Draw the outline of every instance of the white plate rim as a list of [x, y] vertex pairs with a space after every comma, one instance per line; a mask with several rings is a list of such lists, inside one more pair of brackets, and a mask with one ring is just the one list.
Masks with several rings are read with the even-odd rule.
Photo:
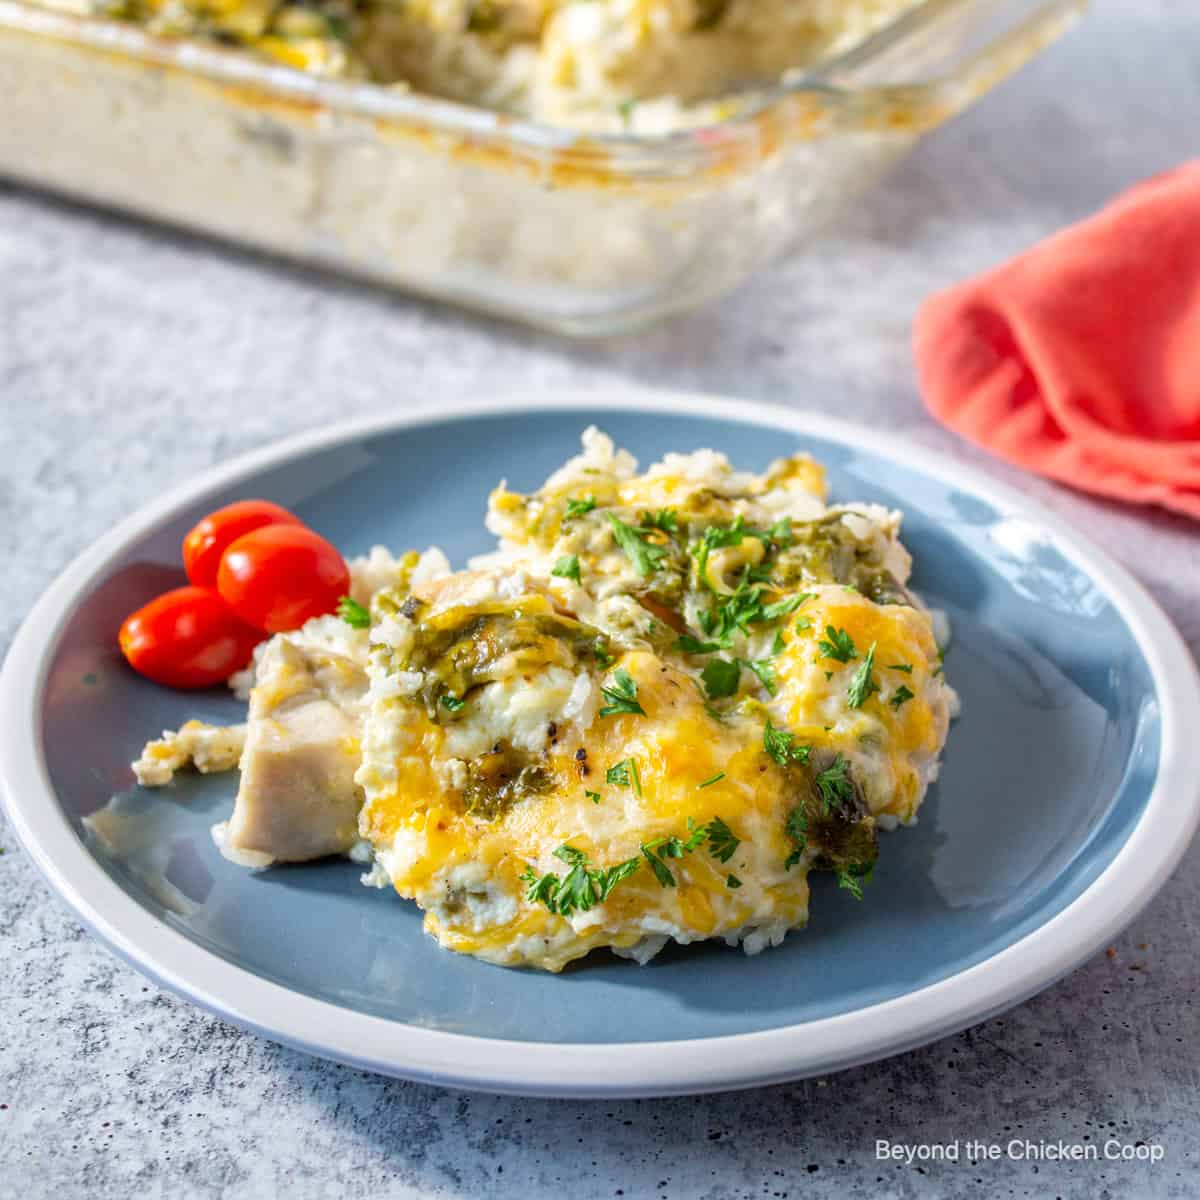
[[[439, 403], [437, 411], [376, 415], [302, 433], [239, 456], [167, 491], [109, 531], [76, 558], [38, 600], [20, 627], [0, 673], [0, 782], [12, 828], [40, 871], [88, 928], [141, 973], [225, 1020], [297, 1049], [371, 1071], [443, 1086], [546, 1097], [607, 1098], [687, 1094], [760, 1086], [848, 1068], [917, 1047], [980, 1022], [1026, 999], [1068, 973], [1120, 932], [1166, 882], [1200, 825], [1200, 740], [1185, 737], [1186, 714], [1200, 714], [1200, 676], [1187, 646], [1159, 605], [1126, 569], [1056, 516], [973, 468], [897, 435], [806, 411], [703, 394], [625, 388], [545, 391]], [[984, 498], [1001, 510], [1034, 522], [1054, 534], [1062, 551], [1096, 580], [1125, 620], [1150, 670], [1161, 701], [1160, 767], [1144, 813], [1108, 867], [1062, 911], [1000, 952], [941, 981], [848, 1013], [764, 1031], [668, 1042], [563, 1044], [504, 1040], [432, 1030], [376, 1017], [294, 992], [215, 955], [158, 920], [118, 886], [84, 848], [57, 803], [40, 746], [42, 695], [59, 632], [80, 596], [124, 544], [207, 493], [303, 455], [367, 436], [443, 423], [461, 417], [584, 409], [632, 410], [699, 415], [820, 437], [873, 453]]]

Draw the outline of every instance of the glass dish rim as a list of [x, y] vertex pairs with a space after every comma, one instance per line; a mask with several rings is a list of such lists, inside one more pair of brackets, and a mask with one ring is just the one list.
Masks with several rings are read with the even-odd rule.
[[[825, 112], [851, 107], [856, 99], [881, 91], [902, 93], [910, 100], [936, 88], [941, 78], [893, 87], [870, 85], [857, 88], [829, 81], [840, 72], [863, 68], [943, 18], [974, 7], [997, 7], [1004, 0], [922, 0], [849, 48], [758, 91], [743, 107], [718, 121], [660, 133], [592, 132], [511, 116], [500, 111], [375, 83], [323, 78], [286, 65], [269, 63], [235, 48], [225, 49], [193, 39], [156, 36], [120, 21], [89, 15], [76, 15], [19, 0], [0, 0], [0, 29], [51, 37], [230, 85], [256, 88], [278, 97], [338, 114], [426, 127], [434, 132], [488, 142], [503, 142], [510, 151], [620, 159], [627, 169], [639, 155], [653, 161], [707, 157], [762, 137], [762, 122], [781, 106], [801, 98], [813, 99]], [[1088, 0], [1040, 0], [1028, 20], [1059, 10], [1065, 15], [1085, 7]]]

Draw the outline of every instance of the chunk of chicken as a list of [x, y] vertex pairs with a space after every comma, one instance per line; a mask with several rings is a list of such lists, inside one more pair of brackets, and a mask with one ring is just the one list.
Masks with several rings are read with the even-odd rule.
[[367, 678], [361, 666], [350, 658], [326, 649], [278, 637], [269, 644], [258, 665], [257, 682], [251, 694], [245, 746], [241, 760], [241, 782], [231, 819], [215, 832], [223, 853], [235, 862], [256, 866], [313, 859], [348, 852], [358, 840], [357, 819], [363, 796], [353, 779], [360, 761], [360, 743]]

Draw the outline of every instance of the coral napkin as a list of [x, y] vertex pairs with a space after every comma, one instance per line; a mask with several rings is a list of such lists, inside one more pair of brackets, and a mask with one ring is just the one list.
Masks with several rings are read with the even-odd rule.
[[930, 412], [957, 433], [1010, 461], [1088, 491], [1133, 502], [1159, 504], [1200, 520], [1200, 165], [1200, 160], [1139, 184], [1091, 218], [1052, 237], [1006, 265], [928, 300], [917, 315], [914, 344], [921, 387]]

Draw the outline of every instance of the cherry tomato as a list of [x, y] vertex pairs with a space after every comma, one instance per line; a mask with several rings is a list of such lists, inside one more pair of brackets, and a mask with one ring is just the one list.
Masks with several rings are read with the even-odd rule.
[[295, 629], [314, 616], [334, 612], [340, 598], [349, 593], [350, 579], [346, 564], [334, 546], [312, 530], [300, 525], [270, 525], [241, 536], [226, 550], [217, 573], [219, 594], [243, 620], [271, 633]]
[[256, 644], [264, 638], [261, 631], [243, 622], [214, 591], [189, 585], [166, 592], [126, 618], [117, 636], [123, 655], [136, 671], [160, 684], [178, 689], [196, 689], [216, 685], [247, 665]]
[[300, 519], [283, 507], [265, 500], [251, 499], [233, 503], [206, 515], [184, 538], [182, 552], [185, 569], [190, 582], [198, 586], [216, 588], [219, 563], [226, 549], [241, 536], [259, 528], [275, 524], [302, 525]]

